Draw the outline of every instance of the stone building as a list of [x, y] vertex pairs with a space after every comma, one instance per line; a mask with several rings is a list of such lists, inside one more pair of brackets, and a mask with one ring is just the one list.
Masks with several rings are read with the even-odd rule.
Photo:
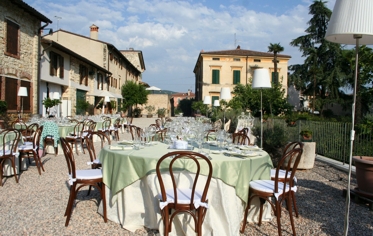
[[[23, 113], [37, 113], [38, 99], [39, 62], [40, 32], [52, 21], [21, 0], [0, 0], [0, 38], [4, 39], [0, 41], [0, 100], [5, 100], [8, 104], [8, 113], [15, 114], [21, 110], [23, 104]], [[23, 97], [17, 96], [20, 87], [27, 87], [28, 97]]]
[[274, 73], [273, 53], [261, 52], [241, 49], [239, 45], [236, 49], [232, 50], [210, 51], [201, 51], [199, 55], [193, 72], [195, 73], [195, 96], [196, 100], [200, 101], [206, 96], [212, 96], [212, 103], [217, 99], [219, 99], [221, 87], [229, 87], [232, 92], [235, 85], [239, 83], [245, 85], [250, 83], [255, 69], [262, 68], [268, 68], [272, 76], [272, 83], [278, 78], [278, 82], [282, 83], [282, 87], [287, 91], [287, 84], [288, 62], [291, 57], [287, 55], [279, 54], [277, 56], [278, 62], [277, 77]]

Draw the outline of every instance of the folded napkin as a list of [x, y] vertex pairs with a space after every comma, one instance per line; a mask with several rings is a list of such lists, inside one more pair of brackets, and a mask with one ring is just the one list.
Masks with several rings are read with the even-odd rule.
[[177, 149], [184, 150], [188, 149], [188, 145], [187, 141], [177, 140], [173, 142], [172, 148]]
[[119, 146], [110, 146], [110, 148], [108, 149], [113, 150], [123, 150], [123, 147]]
[[133, 141], [131, 140], [124, 140], [117, 143], [121, 144], [133, 144]]

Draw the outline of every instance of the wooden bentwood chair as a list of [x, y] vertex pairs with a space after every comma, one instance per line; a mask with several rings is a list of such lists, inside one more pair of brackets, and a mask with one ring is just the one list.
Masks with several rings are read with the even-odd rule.
[[69, 223], [72, 214], [74, 202], [76, 198], [78, 192], [82, 187], [87, 186], [92, 186], [97, 188], [100, 192], [103, 203], [103, 214], [105, 224], [107, 220], [106, 202], [105, 193], [105, 186], [103, 182], [102, 171], [101, 169], [96, 169], [76, 170], [75, 161], [74, 155], [71, 147], [65, 138], [60, 138], [61, 143], [64, 153], [68, 168], [69, 174], [70, 194], [68, 202], [65, 213], [66, 219], [65, 226], [67, 227]]
[[3, 167], [5, 160], [9, 160], [11, 163], [15, 179], [16, 179], [16, 183], [18, 183], [18, 179], [16, 170], [15, 166], [15, 162], [16, 162], [15, 158], [17, 154], [16, 152], [18, 144], [21, 134], [18, 130], [14, 129], [6, 129], [0, 132], [0, 134], [2, 143], [0, 153], [0, 186], [2, 186], [3, 168]]
[[[172, 222], [175, 216], [180, 213], [189, 213], [194, 220], [195, 226], [195, 231], [198, 235], [202, 235], [202, 225], [208, 206], [208, 201], [207, 194], [211, 179], [213, 169], [210, 160], [205, 156], [199, 153], [188, 151], [174, 151], [176, 152], [171, 152], [162, 156], [157, 163], [156, 168], [156, 172], [160, 187], [160, 193], [158, 196], [160, 200], [160, 206], [164, 228], [164, 235], [166, 236], [171, 232]], [[196, 168], [195, 176], [191, 184], [191, 188], [179, 188], [176, 186], [177, 180], [174, 175], [173, 168], [177, 169], [178, 165], [183, 161], [187, 161], [195, 164]], [[196, 188], [201, 168], [207, 170], [207, 178], [203, 190], [197, 189]], [[172, 188], [165, 190], [164, 181], [167, 178], [171, 178], [172, 184]], [[162, 176], [161, 171], [166, 170], [171, 174], [168, 177]], [[164, 169], [167, 162], [170, 162], [167, 169]]]
[[[297, 148], [303, 149], [304, 144], [301, 142], [294, 141], [296, 142], [291, 142], [288, 144], [286, 146], [283, 152], [283, 156], [284, 156], [290, 151]], [[284, 162], [282, 166], [279, 167], [281, 168], [279, 172], [278, 178], [280, 182], [284, 182], [285, 181], [285, 177], [287, 165], [291, 165], [293, 163], [287, 162], [287, 164], [286, 166]], [[297, 218], [299, 216], [297, 207], [296, 202], [295, 192], [293, 191], [291, 191], [293, 204], [295, 213]], [[275, 180], [276, 176], [276, 169], [271, 169], [271, 180]], [[297, 180], [295, 176], [294, 177], [293, 184], [296, 185]], [[290, 178], [291, 172], [290, 172], [287, 173], [289, 179]]]
[[[281, 232], [281, 206], [284, 200], [286, 201], [288, 211], [291, 223], [293, 235], [296, 235], [291, 205], [292, 196], [291, 192], [296, 190], [296, 186], [294, 186], [293, 181], [303, 150], [299, 148], [287, 152], [281, 159], [276, 169], [276, 173], [275, 180], [257, 180], [251, 181], [249, 187], [249, 191], [250, 195], [248, 201], [245, 211], [242, 227], [240, 232], [244, 233], [245, 228], [247, 220], [248, 211], [249, 211], [252, 199], [259, 196], [260, 202], [260, 207], [259, 222], [258, 224], [260, 227], [262, 219], [263, 207], [265, 200], [269, 202], [274, 212], [277, 219], [278, 235], [282, 235]], [[285, 171], [285, 178], [284, 182], [279, 181], [280, 168], [285, 160], [287, 160], [291, 163], [294, 163], [290, 176], [288, 174], [290, 171], [290, 165], [288, 165]], [[275, 199], [273, 204], [271, 200], [272, 196]]]
[[41, 174], [41, 169], [45, 172], [41, 158], [39, 155], [40, 140], [41, 134], [43, 130], [43, 126], [40, 126], [35, 132], [32, 142], [25, 142], [22, 146], [21, 144], [18, 148], [20, 154], [19, 159], [19, 166], [21, 166], [22, 160], [22, 158], [28, 158], [30, 162], [30, 158], [33, 158], [36, 166], [40, 176]]

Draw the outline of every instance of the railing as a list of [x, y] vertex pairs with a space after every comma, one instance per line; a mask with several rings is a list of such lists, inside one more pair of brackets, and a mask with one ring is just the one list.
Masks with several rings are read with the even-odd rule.
[[[313, 132], [313, 141], [316, 142], [316, 153], [345, 163], [349, 163], [350, 143], [351, 123], [329, 122], [298, 120], [295, 126], [291, 127], [282, 119], [271, 119], [268, 124], [266, 123], [263, 124], [263, 129], [267, 129], [275, 125], [282, 126], [290, 141], [300, 140], [300, 136], [299, 134], [302, 129], [307, 128]], [[373, 156], [373, 143], [372, 130], [367, 129], [363, 130], [362, 129], [356, 130], [354, 144], [353, 155]], [[255, 127], [260, 127], [259, 119], [256, 119], [254, 123]]]

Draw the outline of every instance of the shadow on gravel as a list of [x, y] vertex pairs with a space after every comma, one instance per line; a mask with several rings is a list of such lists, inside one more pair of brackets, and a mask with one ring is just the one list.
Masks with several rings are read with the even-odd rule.
[[[296, 194], [297, 202], [299, 213], [302, 217], [310, 219], [310, 220], [319, 222], [322, 226], [322, 231], [329, 235], [343, 235], [345, 216], [345, 204], [346, 200], [343, 196], [343, 191], [328, 184], [323, 182], [311, 180], [299, 180], [298, 183], [299, 190]], [[367, 206], [356, 204], [351, 200], [350, 206], [349, 229], [349, 234], [354, 235], [357, 233], [354, 229], [359, 229], [358, 232], [364, 232], [363, 235], [373, 235], [372, 224], [371, 226], [373, 212], [370, 212]], [[332, 181], [337, 181], [339, 180], [329, 180]], [[338, 181], [344, 181], [341, 179]]]

